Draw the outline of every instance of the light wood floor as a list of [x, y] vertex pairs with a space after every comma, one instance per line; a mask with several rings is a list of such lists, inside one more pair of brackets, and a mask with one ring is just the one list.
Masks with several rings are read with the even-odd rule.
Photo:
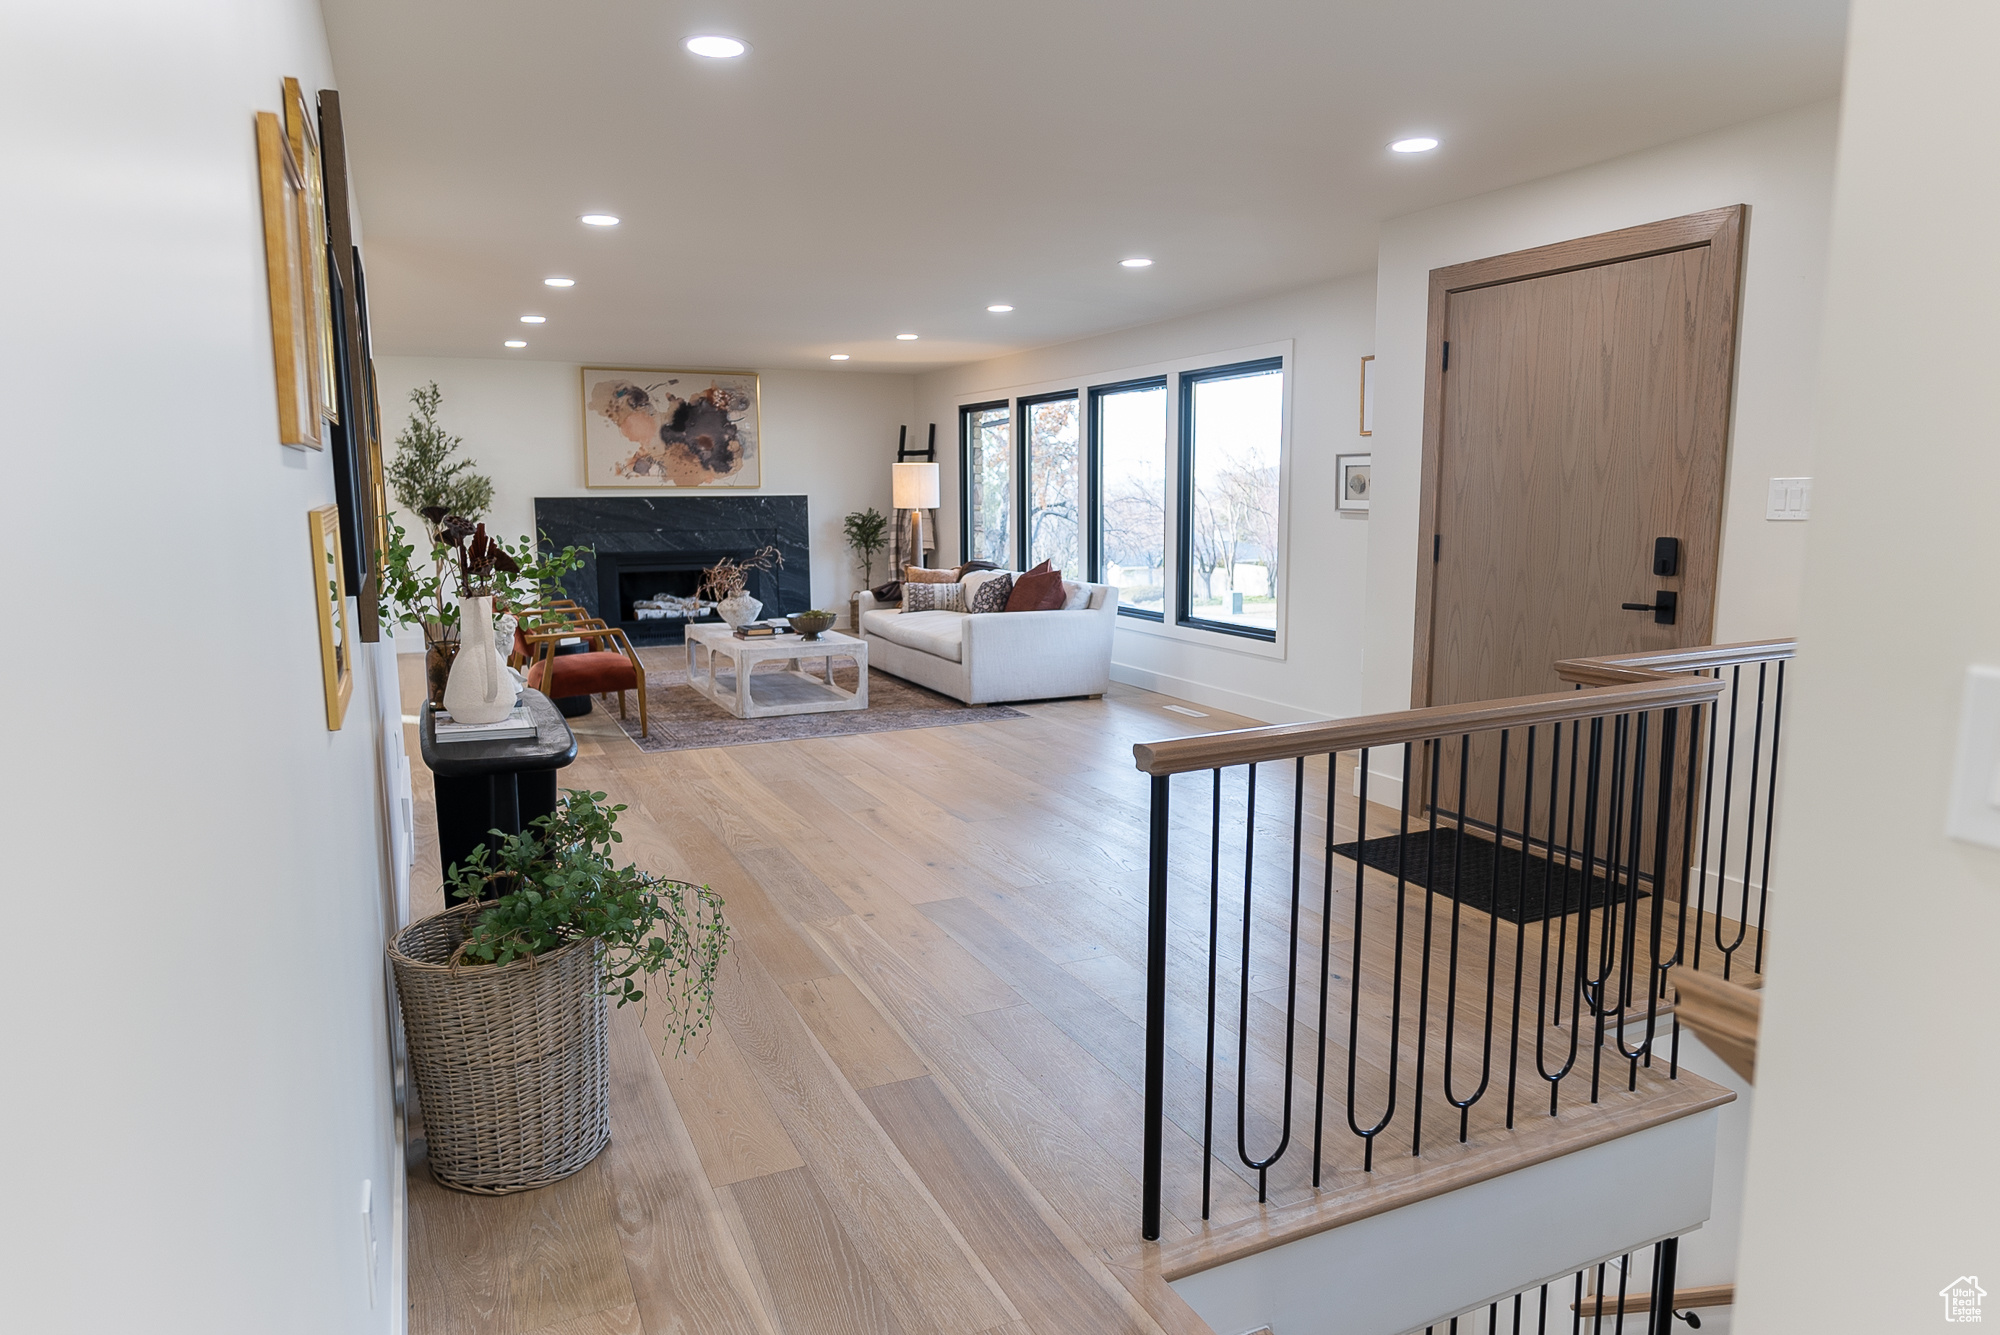
[[[1601, 1105], [1564, 1093], [1564, 1116], [1509, 1133], [1497, 1100], [1476, 1105], [1467, 1143], [1457, 1144], [1457, 1113], [1427, 1092], [1424, 1154], [1383, 1153], [1366, 1176], [1337, 1100], [1328, 1107], [1327, 1177], [1315, 1192], [1303, 1152], [1274, 1168], [1267, 1207], [1234, 1159], [1234, 1004], [1218, 1029], [1217, 1184], [1211, 1221], [1199, 1217], [1208, 884], [1206, 856], [1185, 858], [1174, 894], [1166, 1233], [1161, 1247], [1138, 1246], [1147, 790], [1129, 755], [1133, 742], [1248, 723], [1222, 714], [1196, 720], [1166, 711], [1169, 699], [1118, 686], [1104, 699], [1023, 706], [1024, 718], [882, 734], [646, 755], [601, 710], [576, 721], [580, 758], [563, 779], [627, 802], [624, 849], [645, 868], [711, 885], [725, 897], [734, 940], [719, 987], [717, 1028], [691, 1056], [666, 1056], [632, 1010], [613, 1013], [613, 1144], [584, 1172], [541, 1191], [492, 1200], [441, 1190], [418, 1164], [410, 1174], [412, 1331], [420, 1335], [662, 1335], [666, 1332], [1205, 1332], [1156, 1278], [1334, 1222], [1372, 1192], [1428, 1193], [1707, 1105], [1715, 1089], [1648, 1070], [1628, 1094], [1623, 1064], [1611, 1065]], [[1253, 912], [1250, 1140], [1264, 1147], [1282, 1119], [1281, 1067], [1286, 993], [1285, 895], [1260, 893]], [[1329, 1018], [1329, 1089], [1344, 1081], [1353, 886], [1340, 874], [1332, 929], [1339, 1025]], [[1265, 831], [1291, 827], [1290, 775], [1269, 767], [1258, 823], [1260, 880], [1287, 881], [1289, 850]], [[1320, 920], [1306, 895], [1296, 1035], [1306, 1052], [1315, 1044]], [[1394, 944], [1372, 918], [1364, 929], [1363, 1010], [1379, 1030]], [[416, 776], [421, 841], [415, 912], [440, 908], [428, 776]], [[1206, 777], [1176, 783], [1177, 848], [1207, 850]], [[1358, 1045], [1363, 1096], [1388, 1095], [1381, 1031]], [[1465, 920], [1461, 969], [1485, 967], [1486, 919]], [[1493, 960], [1501, 988], [1511, 987], [1512, 927], [1504, 924]], [[1307, 775], [1307, 809], [1325, 810], [1324, 769]], [[421, 697], [415, 658], [404, 660], [406, 709]], [[1242, 945], [1226, 914], [1217, 940], [1229, 960]], [[1241, 886], [1242, 828], [1224, 838]], [[1387, 833], [1394, 814], [1374, 809], [1369, 834]], [[1310, 1107], [1311, 1062], [1294, 1089]], [[1437, 991], [1430, 1029], [1447, 1009]]]

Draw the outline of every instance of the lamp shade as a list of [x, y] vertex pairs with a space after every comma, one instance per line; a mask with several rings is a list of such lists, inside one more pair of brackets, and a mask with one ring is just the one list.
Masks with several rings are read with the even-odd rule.
[[940, 483], [939, 466], [935, 463], [897, 463], [892, 466], [893, 473], [892, 500], [895, 509], [931, 509], [940, 506]]

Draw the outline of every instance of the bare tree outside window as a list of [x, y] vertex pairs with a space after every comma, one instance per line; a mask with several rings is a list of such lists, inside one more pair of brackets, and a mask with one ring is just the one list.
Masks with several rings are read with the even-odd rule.
[[1028, 568], [1047, 560], [1053, 567], [1079, 576], [1082, 572], [1081, 529], [1081, 442], [1079, 400], [1074, 393], [1065, 397], [1022, 403], [1027, 443], [1027, 504]]
[[965, 549], [967, 558], [985, 559], [1005, 568], [1013, 563], [1013, 462], [1009, 408], [1002, 404], [963, 409], [962, 418], [966, 444], [969, 523]]
[[1121, 607], [1163, 613], [1166, 521], [1166, 386], [1162, 383], [1106, 391], [1096, 395], [1097, 429], [1104, 493], [1101, 503], [1100, 544], [1104, 579], [1118, 587]]
[[1282, 425], [1282, 370], [1273, 369], [1193, 381], [1185, 429], [1191, 433], [1191, 493], [1187, 548], [1190, 570], [1189, 611], [1191, 618], [1275, 633], [1280, 586], [1279, 519], [1279, 455]]

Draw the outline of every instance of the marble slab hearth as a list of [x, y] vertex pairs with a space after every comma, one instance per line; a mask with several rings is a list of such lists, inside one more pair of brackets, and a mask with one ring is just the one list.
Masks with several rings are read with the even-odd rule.
[[536, 531], [557, 549], [574, 544], [594, 549], [581, 568], [563, 580], [566, 591], [593, 614], [618, 623], [617, 608], [607, 613], [600, 601], [599, 554], [641, 556], [665, 553], [695, 555], [707, 559], [726, 554], [741, 558], [768, 544], [776, 546], [784, 558], [780, 570], [753, 575], [749, 591], [765, 603], [767, 616], [806, 610], [811, 605], [808, 498], [796, 495], [701, 495], [693, 496], [603, 496], [536, 498]]

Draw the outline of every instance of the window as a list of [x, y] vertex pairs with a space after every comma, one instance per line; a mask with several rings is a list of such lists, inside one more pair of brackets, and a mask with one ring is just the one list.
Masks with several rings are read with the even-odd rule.
[[1045, 560], [1057, 569], [1073, 573], [1082, 570], [1081, 424], [1077, 392], [1068, 392], [1019, 401], [1023, 440], [1022, 463], [1025, 482], [1025, 518], [1020, 569], [1027, 570]]
[[1098, 497], [1094, 579], [1117, 586], [1120, 613], [1162, 621], [1165, 603], [1167, 507], [1167, 387], [1165, 377], [1093, 388], [1091, 429]]
[[1282, 360], [1272, 359], [1181, 373], [1181, 449], [1178, 620], [1184, 624], [1275, 640], [1281, 572], [1279, 565], [1279, 473], [1283, 399]]
[[968, 406], [961, 409], [962, 467], [962, 527], [965, 559], [986, 559], [1002, 567], [1011, 566], [1014, 558], [1013, 495], [1014, 458], [1011, 446], [1010, 415], [1006, 401]]

